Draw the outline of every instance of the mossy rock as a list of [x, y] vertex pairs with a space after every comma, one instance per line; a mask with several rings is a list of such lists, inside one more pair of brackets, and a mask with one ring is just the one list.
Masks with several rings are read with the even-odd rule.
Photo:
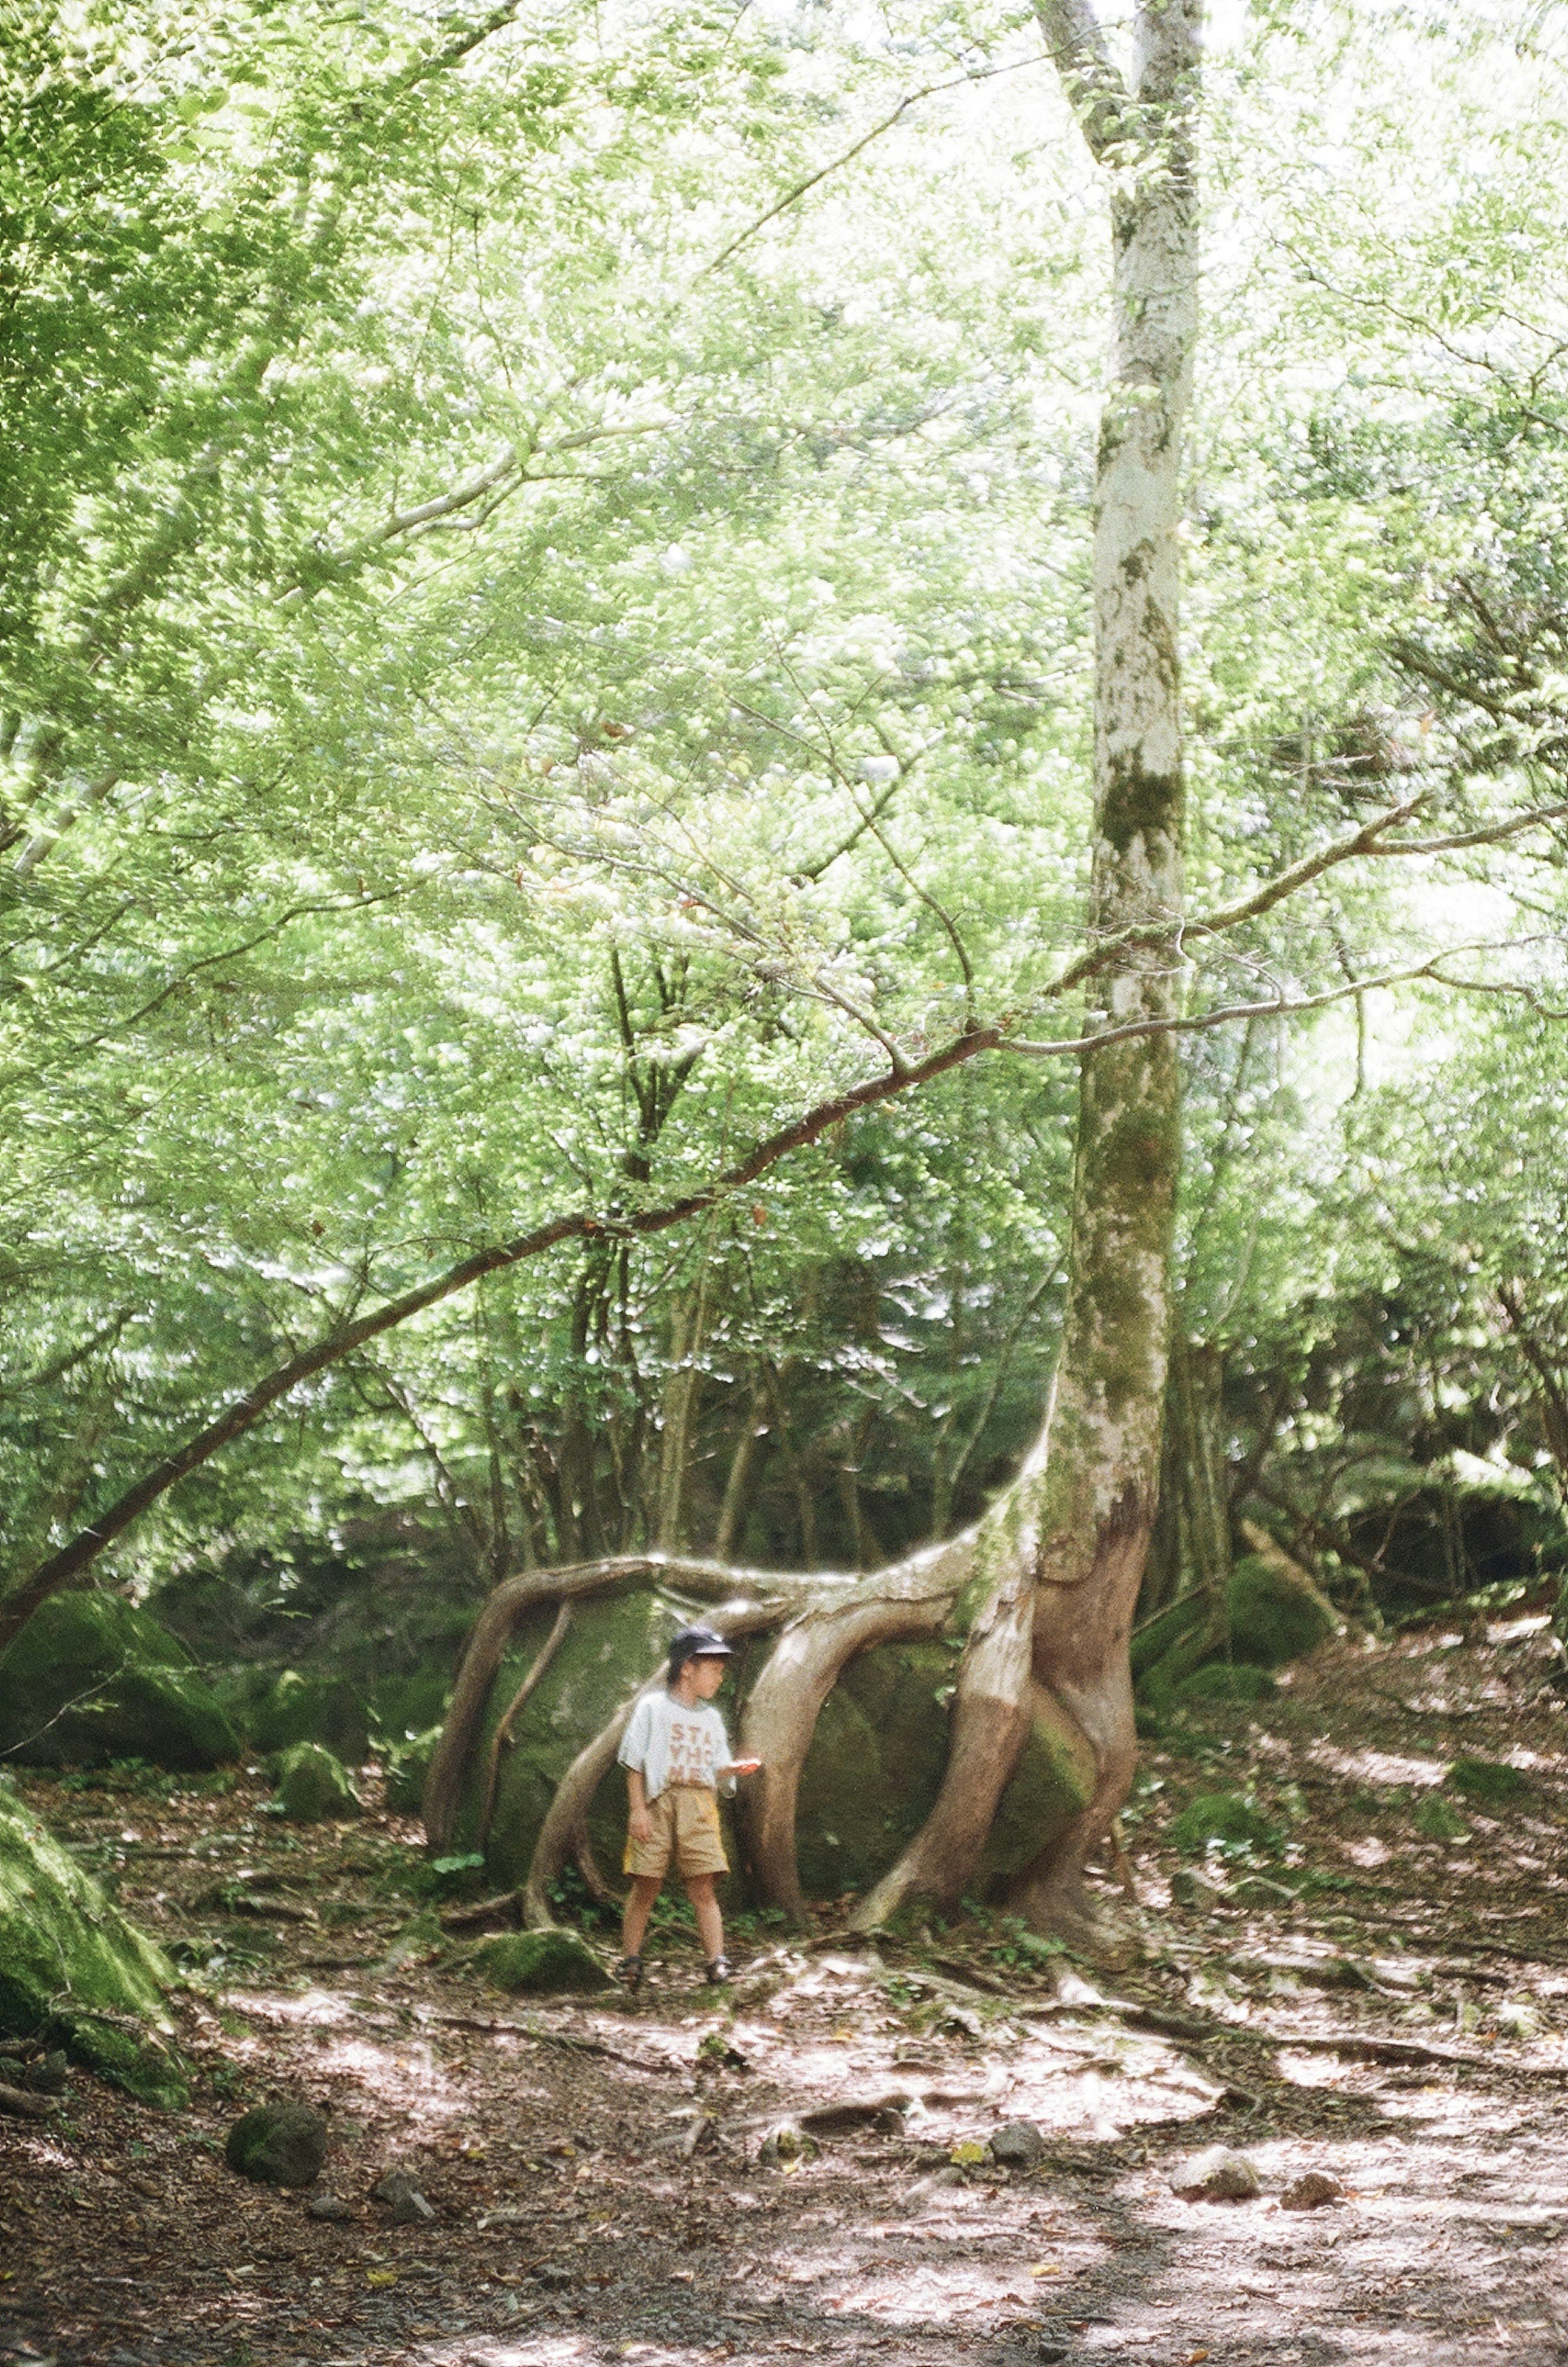
[[269, 1753], [284, 1751], [301, 1742], [318, 1743], [341, 1759], [355, 1764], [363, 1762], [368, 1748], [369, 1722], [366, 1702], [346, 1680], [285, 1669], [250, 1710], [250, 1731], [257, 1750]]
[[1472, 1757], [1461, 1757], [1451, 1764], [1444, 1780], [1446, 1784], [1472, 1804], [1484, 1807], [1506, 1806], [1529, 1796], [1534, 1789], [1526, 1774], [1506, 1762], [1493, 1762]]
[[144, 1612], [114, 1594], [87, 1591], [54, 1594], [31, 1616], [0, 1660], [0, 1752], [23, 1765], [92, 1765], [131, 1757], [170, 1769], [207, 1769], [239, 1756], [240, 1739], [216, 1694], [197, 1670], [187, 1648]]
[[385, 1800], [387, 1807], [395, 1814], [417, 1817], [421, 1812], [425, 1780], [443, 1728], [437, 1725], [395, 1746], [388, 1756], [385, 1778]]
[[225, 2146], [225, 2159], [230, 2169], [254, 2181], [299, 2191], [314, 2182], [325, 2160], [328, 2129], [324, 2114], [300, 2101], [285, 2100], [253, 2108], [231, 2127]]
[[1172, 1847], [1183, 1852], [1201, 1852], [1213, 1841], [1229, 1847], [1248, 1846], [1267, 1852], [1278, 1849], [1280, 1831], [1262, 1813], [1237, 1793], [1223, 1793], [1196, 1796], [1173, 1820], [1168, 1838]]
[[1310, 1652], [1344, 1631], [1344, 1624], [1306, 1569], [1285, 1554], [1264, 1532], [1249, 1525], [1246, 1533], [1253, 1549], [1234, 1565], [1227, 1593], [1231, 1654], [1234, 1659], [1266, 1669], [1278, 1668]]
[[317, 1743], [304, 1742], [283, 1753], [276, 1767], [276, 1786], [271, 1805], [273, 1811], [288, 1820], [305, 1822], [352, 1818], [361, 1814], [361, 1804], [347, 1770], [333, 1754]]
[[559, 1928], [501, 1935], [480, 1943], [473, 1952], [472, 1965], [490, 1986], [508, 1993], [585, 1993], [612, 1988], [611, 1977], [584, 1941], [576, 1932]]
[[1177, 1701], [1224, 1701], [1239, 1703], [1256, 1703], [1278, 1693], [1278, 1684], [1265, 1669], [1245, 1663], [1216, 1661], [1198, 1668], [1182, 1678], [1172, 1689], [1171, 1698]]
[[1414, 1829], [1425, 1839], [1450, 1841], [1468, 1839], [1469, 1829], [1454, 1808], [1438, 1793], [1429, 1792], [1416, 1807], [1412, 1819]]
[[21, 2036], [45, 2035], [146, 2103], [177, 2110], [189, 2101], [177, 2057], [164, 2039], [171, 2028], [164, 2001], [177, 1979], [173, 1965], [157, 1947], [118, 1912], [96, 1884], [27, 1811], [9, 1787], [0, 1784], [0, 2033]]
[[882, 1648], [853, 1659], [824, 1703], [802, 1771], [797, 1804], [797, 1853], [803, 1888], [808, 1898], [829, 1898], [869, 1888], [919, 1829], [939, 1787], [945, 1760], [949, 1697], [955, 1674], [953, 1655], [939, 1646], [914, 1644]]

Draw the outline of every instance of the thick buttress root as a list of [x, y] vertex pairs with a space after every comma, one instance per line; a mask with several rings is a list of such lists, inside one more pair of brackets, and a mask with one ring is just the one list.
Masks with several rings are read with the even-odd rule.
[[798, 1922], [805, 1915], [796, 1856], [796, 1812], [800, 1777], [824, 1700], [851, 1658], [881, 1643], [932, 1637], [942, 1632], [967, 1572], [973, 1540], [967, 1537], [891, 1567], [857, 1585], [852, 1600], [828, 1600], [790, 1617], [749, 1695], [741, 1729], [741, 1754], [761, 1757], [763, 1770], [739, 1795], [738, 1812], [752, 1881], [767, 1904], [780, 1908]]

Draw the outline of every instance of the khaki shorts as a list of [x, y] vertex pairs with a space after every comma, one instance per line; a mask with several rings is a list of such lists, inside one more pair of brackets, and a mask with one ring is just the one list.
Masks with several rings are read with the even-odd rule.
[[676, 1785], [667, 1788], [650, 1804], [651, 1837], [646, 1843], [627, 1839], [622, 1871], [630, 1875], [662, 1878], [668, 1871], [672, 1854], [680, 1875], [722, 1874], [729, 1871], [721, 1839], [716, 1796], [711, 1788], [695, 1785]]

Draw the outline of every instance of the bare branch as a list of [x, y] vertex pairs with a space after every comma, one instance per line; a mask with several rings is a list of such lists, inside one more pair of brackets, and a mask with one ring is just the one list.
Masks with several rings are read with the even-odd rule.
[[718, 270], [767, 226], [836, 172], [843, 168], [882, 135], [896, 126], [908, 110], [928, 97], [1042, 62], [1036, 56], [960, 74], [907, 95], [886, 117], [876, 123], [850, 147], [796, 184], [743, 230], [704, 269], [705, 276]]
[[1460, 989], [1471, 982], [1445, 978], [1438, 965], [1464, 954], [1505, 949], [1496, 941], [1446, 948], [1419, 964], [1348, 982], [1315, 994], [1293, 999], [1282, 996], [1250, 1003], [1220, 1006], [1205, 1014], [1144, 1020], [1055, 1040], [1039, 1041], [1010, 1036], [1004, 1037], [998, 1048], [1037, 1058], [1080, 1056], [1116, 1043], [1162, 1034], [1193, 1034], [1206, 1032], [1237, 1022], [1299, 1014], [1316, 1011], [1365, 993], [1425, 979]]

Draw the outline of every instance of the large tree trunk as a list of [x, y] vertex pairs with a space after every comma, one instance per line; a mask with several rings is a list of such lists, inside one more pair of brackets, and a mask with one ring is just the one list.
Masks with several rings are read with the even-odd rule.
[[1012, 1904], [1041, 1927], [1084, 1923], [1081, 1868], [1127, 1794], [1135, 1751], [1127, 1640], [1158, 1497], [1159, 1437], [1170, 1323], [1170, 1263], [1180, 1123], [1179, 1063], [1172, 1036], [1159, 1034], [1094, 1049], [1097, 1032], [1177, 1014], [1176, 946], [1182, 910], [1183, 776], [1178, 661], [1181, 444], [1196, 336], [1197, 236], [1192, 139], [1201, 0], [1139, 0], [1131, 88], [1116, 72], [1087, 0], [1038, 0], [1041, 22], [1093, 153], [1117, 168], [1112, 198], [1114, 375], [1101, 426], [1094, 519], [1096, 828], [1090, 903], [1091, 944], [1141, 933], [1105, 980], [1101, 1009], [1089, 1014], [1080, 1086], [1067, 1308], [1053, 1409], [1043, 1439], [1010, 1496], [983, 1524], [976, 1564], [990, 1584], [972, 1627], [959, 1684], [947, 1777], [927, 1826], [863, 1906], [862, 1920], [874, 1923], [920, 1894], [946, 1906], [962, 1896], [1037, 1709], [1065, 1709], [1093, 1750], [1097, 1778], [1090, 1801], [1065, 1832], [1052, 1836], [1015, 1886]]
[[[755, 1689], [746, 1727], [772, 1763], [749, 1816], [754, 1870], [779, 1903], [799, 1907], [793, 1851], [795, 1783], [820, 1703], [848, 1656], [882, 1637], [934, 1631], [945, 1611], [966, 1635], [944, 1781], [928, 1822], [855, 1919], [872, 1926], [915, 1898], [955, 1903], [977, 1863], [1002, 1795], [1036, 1716], [1083, 1745], [1094, 1774], [1088, 1802], [1065, 1831], [1050, 1834], [1014, 1886], [1014, 1904], [1040, 1927], [1090, 1926], [1081, 1869], [1125, 1796], [1135, 1760], [1128, 1637], [1156, 1512], [1169, 1333], [1171, 1244], [1179, 1147], [1179, 1076], [1173, 1036], [1182, 899], [1183, 782], [1177, 654], [1181, 439], [1196, 332], [1197, 244], [1191, 140], [1201, 0], [1138, 0], [1132, 85], [1112, 65], [1088, 0], [1037, 0], [1042, 23], [1093, 153], [1112, 168], [1115, 370], [1100, 436], [1094, 529], [1096, 824], [1089, 920], [1099, 1006], [1089, 1013], [1083, 1047], [1066, 1315], [1052, 1412], [1018, 1480], [975, 1530], [945, 1547], [795, 1612]], [[561, 1789], [547, 1860], [561, 1848], [615, 1750], [607, 1728]], [[431, 1784], [434, 1806], [464, 1759], [457, 1705]], [[458, 1695], [470, 1726], [482, 1698], [477, 1654]], [[1150, 1022], [1156, 1033], [1096, 1046], [1103, 1033]], [[533, 1911], [543, 1912], [544, 1882], [531, 1885]]]

